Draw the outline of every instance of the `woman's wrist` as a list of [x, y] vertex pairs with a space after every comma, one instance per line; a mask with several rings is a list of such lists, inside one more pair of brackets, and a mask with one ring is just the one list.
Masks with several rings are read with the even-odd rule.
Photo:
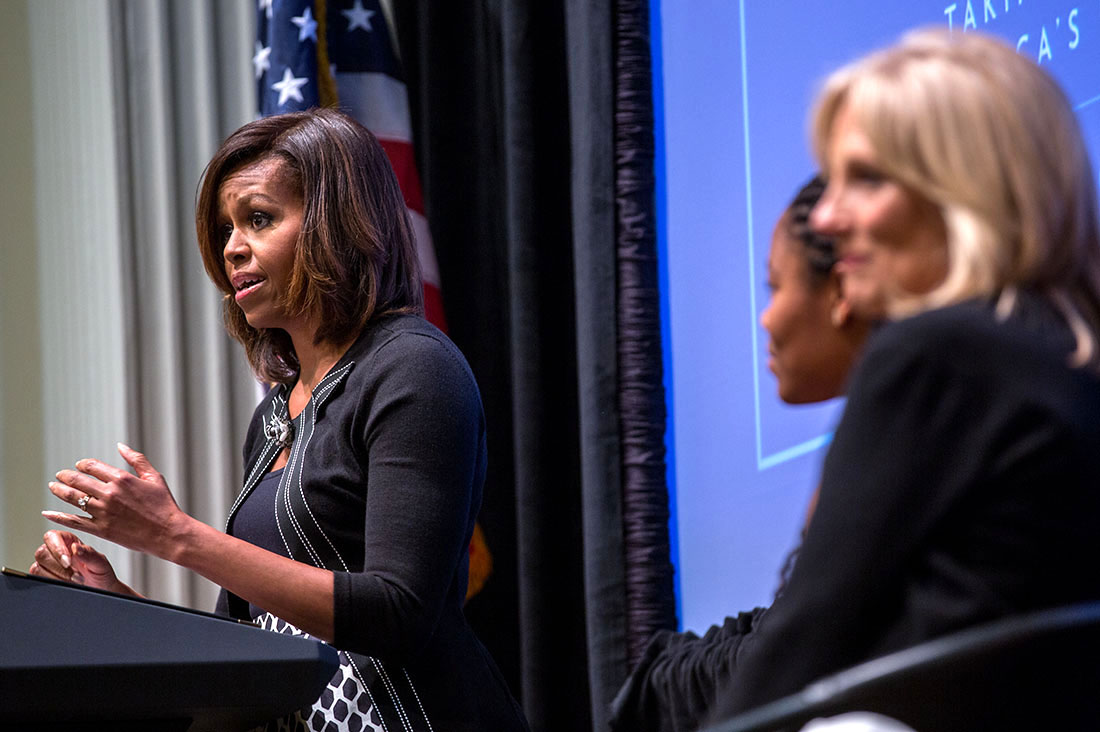
[[160, 558], [186, 568], [194, 569], [191, 563], [195, 560], [193, 555], [199, 541], [199, 535], [203, 529], [211, 529], [205, 524], [182, 511], [169, 530], [165, 532], [163, 545], [156, 554]]

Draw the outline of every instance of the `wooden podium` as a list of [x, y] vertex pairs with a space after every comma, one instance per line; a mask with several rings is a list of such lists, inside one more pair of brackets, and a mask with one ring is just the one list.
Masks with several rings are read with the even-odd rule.
[[317, 698], [338, 668], [337, 650], [316, 640], [279, 634], [207, 613], [30, 576], [4, 569], [0, 579], [0, 723], [1, 730], [75, 730], [224, 732], [249, 729], [308, 705]]

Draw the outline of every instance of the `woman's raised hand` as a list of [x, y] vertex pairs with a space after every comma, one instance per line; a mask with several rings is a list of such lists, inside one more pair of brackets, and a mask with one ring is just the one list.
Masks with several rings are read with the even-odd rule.
[[131, 549], [163, 558], [170, 558], [175, 547], [175, 538], [190, 519], [177, 505], [162, 475], [155, 469], [144, 455], [120, 443], [118, 447], [120, 455], [136, 472], [131, 473], [94, 459], [83, 459], [76, 463], [75, 470], [63, 470], [57, 473], [57, 480], [48, 485], [52, 493], [88, 515], [76, 515], [53, 511], [43, 511], [43, 516], [65, 527], [98, 536]]

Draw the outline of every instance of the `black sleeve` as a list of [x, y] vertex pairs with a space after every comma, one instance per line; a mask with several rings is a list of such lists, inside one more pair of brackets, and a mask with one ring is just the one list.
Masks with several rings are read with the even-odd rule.
[[797, 691], [815, 679], [863, 659], [884, 630], [883, 623], [898, 616], [907, 564], [940, 518], [973, 482], [985, 459], [982, 441], [990, 426], [981, 422], [998, 418], [988, 406], [997, 402], [994, 385], [950, 352], [951, 346], [934, 331], [920, 330], [903, 322], [885, 327], [872, 341], [852, 381], [847, 405], [825, 462], [820, 498], [786, 590], [773, 606], [750, 648], [744, 648], [737, 668], [719, 702], [719, 719]]
[[611, 728], [616, 732], [689, 732], [697, 730], [715, 704], [717, 689], [723, 687], [728, 680], [741, 642], [752, 630], [757, 619], [764, 613], [764, 609], [758, 608], [750, 612], [726, 619], [721, 626], [712, 626], [702, 638], [690, 632], [678, 633], [663, 631], [656, 633], [612, 704]]
[[365, 511], [365, 551], [363, 572], [335, 572], [335, 644], [340, 647], [398, 661], [419, 651], [430, 638], [460, 568], [468, 553], [468, 545], [484, 473], [485, 450], [483, 417], [478, 390], [468, 367], [453, 347], [430, 336], [406, 332], [382, 347], [369, 364], [369, 407], [360, 438], [367, 455], [367, 497]]

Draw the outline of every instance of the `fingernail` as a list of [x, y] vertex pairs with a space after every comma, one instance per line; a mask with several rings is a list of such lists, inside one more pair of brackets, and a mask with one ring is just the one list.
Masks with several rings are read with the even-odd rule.
[[72, 580], [80, 584], [85, 584], [85, 579], [83, 575], [79, 573], [74, 573], [72, 576]]
[[118, 441], [117, 445], [118, 449], [128, 451], [132, 451], [132, 448], [131, 448], [125, 444]]
[[67, 555], [61, 555], [60, 560], [60, 564], [67, 569], [71, 567], [71, 561]]
[[61, 479], [60, 477], [62, 473], [62, 471], [59, 471], [55, 474], [55, 478], [59, 480]]

